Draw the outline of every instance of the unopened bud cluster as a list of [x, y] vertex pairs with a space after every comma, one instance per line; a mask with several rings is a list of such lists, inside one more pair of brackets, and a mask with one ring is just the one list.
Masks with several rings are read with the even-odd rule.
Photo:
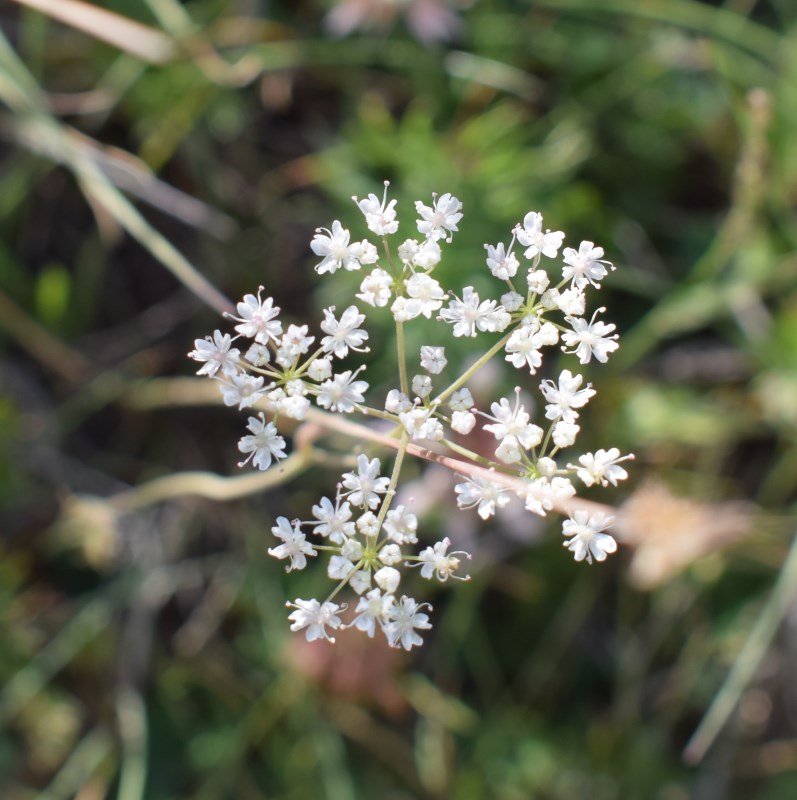
[[[633, 457], [614, 448], [572, 455], [580, 430], [579, 413], [596, 391], [570, 368], [538, 384], [544, 403], [544, 418], [533, 420], [519, 389], [479, 409], [466, 385], [478, 369], [493, 358], [502, 358], [525, 375], [537, 375], [546, 348], [559, 347], [582, 364], [605, 361], [618, 347], [615, 325], [598, 319], [604, 308], [587, 313], [587, 292], [597, 288], [613, 266], [603, 258], [603, 249], [587, 241], [561, 250], [565, 233], [543, 229], [542, 214], [531, 212], [511, 231], [509, 241], [486, 245], [486, 270], [497, 280], [494, 297], [482, 297], [473, 286], [445, 289], [433, 274], [462, 219], [461, 202], [449, 193], [433, 197], [431, 206], [416, 201], [418, 236], [393, 244], [399, 225], [394, 200], [387, 201], [387, 183], [383, 197], [354, 198], [370, 231], [379, 238], [380, 249], [367, 239], [355, 241], [337, 219], [329, 228], [318, 229], [310, 245], [321, 276], [343, 270], [364, 273], [352, 305], [324, 308], [318, 336], [308, 325], [284, 324], [271, 297], [247, 294], [237, 306], [233, 336], [218, 330], [196, 344], [189, 356], [203, 364], [198, 372], [218, 382], [226, 405], [266, 410], [248, 418], [247, 431], [237, 445], [245, 460], [263, 471], [285, 456], [286, 443], [276, 424], [281, 416], [303, 421], [313, 403], [330, 412], [378, 417], [391, 423], [400, 442], [391, 474], [383, 474], [380, 458], [358, 455], [355, 468], [341, 475], [334, 497], [322, 497], [312, 509], [312, 520], [277, 519], [272, 531], [279, 543], [268, 553], [287, 562], [287, 571], [305, 568], [309, 556], [328, 555], [327, 574], [337, 584], [324, 601], [299, 599], [289, 605], [292, 631], [304, 631], [307, 639], [333, 639], [329, 631], [352, 626], [372, 637], [380, 630], [391, 646], [409, 649], [423, 642], [419, 632], [430, 628], [429, 606], [401, 593], [402, 567], [419, 567], [421, 577], [443, 581], [458, 577], [464, 552], [451, 551], [448, 538], [419, 550], [416, 515], [404, 505], [393, 505], [404, 455], [410, 442], [448, 452], [470, 467], [455, 487], [457, 506], [475, 509], [483, 520], [518, 498], [529, 512], [540, 515], [565, 505], [575, 494], [574, 479], [586, 486], [615, 484], [628, 476], [621, 463]], [[397, 383], [379, 402], [367, 398], [366, 364], [352, 365], [352, 354], [369, 352], [365, 307], [370, 315], [391, 315], [396, 329]], [[603, 514], [574, 511], [563, 525], [564, 544], [578, 561], [602, 561], [617, 549], [615, 539], [606, 531], [613, 519]], [[448, 336], [474, 338], [475, 358], [465, 370], [453, 370], [446, 357], [445, 342]], [[492, 456], [470, 451], [462, 443], [478, 425], [496, 440]], [[429, 342], [413, 355], [404, 351], [404, 325], [425, 324]], [[342, 620], [348, 606], [336, 600], [346, 586], [358, 598], [347, 623]]]

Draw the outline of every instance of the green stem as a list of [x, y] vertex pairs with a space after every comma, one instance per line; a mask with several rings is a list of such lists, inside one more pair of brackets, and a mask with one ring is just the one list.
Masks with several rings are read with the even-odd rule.
[[476, 361], [456, 380], [444, 390], [432, 401], [432, 405], [441, 403], [462, 386], [483, 366], [504, 347], [515, 329], [506, 334], [492, 347]]
[[377, 535], [384, 521], [387, 512], [391, 504], [395, 491], [409, 440], [406, 430], [402, 436], [394, 463], [389, 485], [382, 503], [377, 520], [378, 522]]
[[397, 321], [396, 326], [397, 342], [398, 360], [400, 383], [400, 390], [404, 395], [409, 396], [409, 384], [407, 374], [405, 350], [405, 345], [403, 323]]
[[473, 461], [484, 465], [491, 469], [496, 466], [492, 461], [447, 439], [442, 439], [440, 443], [444, 445], [451, 450]]

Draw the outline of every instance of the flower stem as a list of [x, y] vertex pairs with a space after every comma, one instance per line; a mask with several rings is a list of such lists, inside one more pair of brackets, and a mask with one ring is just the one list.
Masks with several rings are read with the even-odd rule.
[[445, 400], [458, 389], [464, 385], [472, 376], [505, 346], [513, 331], [506, 334], [492, 347], [468, 368], [464, 373], [437, 396], [432, 402], [432, 404], [439, 404]]
[[396, 457], [390, 479], [390, 482], [381, 506], [377, 520], [378, 521], [377, 536], [390, 506], [394, 495], [406, 451], [409, 441], [408, 434], [404, 432], [400, 441]]
[[404, 334], [403, 323], [396, 321], [396, 327], [398, 360], [400, 383], [400, 390], [404, 395], [409, 396], [409, 384], [407, 375]]

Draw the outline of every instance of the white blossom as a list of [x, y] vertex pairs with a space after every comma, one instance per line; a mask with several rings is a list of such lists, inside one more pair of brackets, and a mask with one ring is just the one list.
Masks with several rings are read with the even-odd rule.
[[607, 274], [607, 267], [613, 270], [614, 266], [609, 261], [603, 260], [604, 251], [602, 247], [596, 247], [591, 241], [582, 241], [577, 252], [572, 248], [564, 248], [563, 257], [565, 264], [562, 273], [564, 280], [571, 280], [571, 286], [582, 291], [589, 283], [596, 288], [600, 288], [600, 282]]
[[402, 262], [409, 267], [430, 271], [440, 262], [442, 255], [440, 247], [436, 240], [427, 239], [420, 243], [413, 239], [408, 239], [398, 247], [398, 255]]
[[323, 496], [318, 505], [312, 506], [312, 512], [317, 521], [313, 523], [315, 534], [330, 539], [333, 543], [340, 544], [344, 543], [347, 537], [355, 536], [355, 523], [351, 521], [352, 513], [350, 503], [345, 501], [341, 503], [341, 499], [338, 495], [334, 506], [329, 498]]
[[400, 505], [395, 508], [387, 512], [386, 518], [383, 524], [383, 528], [389, 539], [399, 545], [410, 544], [417, 543], [418, 539], [416, 534], [418, 525], [416, 515], [408, 511], [404, 505]]
[[602, 532], [613, 523], [613, 518], [601, 512], [590, 514], [580, 510], [573, 513], [570, 518], [563, 523], [563, 535], [570, 539], [562, 544], [574, 553], [575, 560], [579, 562], [586, 559], [590, 565], [594, 559], [600, 562], [604, 561], [608, 555], [617, 551], [617, 544], [612, 535]]
[[396, 233], [399, 224], [396, 218], [397, 214], [395, 210], [396, 200], [387, 201], [387, 189], [390, 183], [385, 180], [383, 198], [381, 203], [374, 193], [369, 194], [366, 199], [360, 200], [356, 197], [352, 198], [366, 218], [367, 228], [379, 236], [384, 236]]
[[512, 500], [508, 490], [495, 483], [479, 477], [467, 477], [465, 482], [455, 485], [455, 491], [457, 498], [457, 504], [460, 509], [469, 509], [477, 506], [477, 514], [484, 520], [494, 515], [497, 509], [504, 507]]
[[515, 234], [519, 243], [527, 248], [524, 254], [527, 259], [532, 259], [541, 253], [549, 258], [555, 258], [564, 238], [564, 233], [560, 231], [553, 231], [547, 230], [543, 234], [542, 229], [543, 216], [539, 213], [531, 211], [525, 215], [522, 225], [515, 227]]
[[449, 399], [448, 404], [452, 410], [466, 410], [472, 408], [475, 404], [470, 391], [466, 388], [461, 388], [452, 393]]
[[469, 411], [453, 411], [451, 419], [451, 429], [462, 435], [468, 435], [476, 425], [476, 418], [474, 414]]
[[517, 258], [511, 251], [507, 252], [502, 242], [495, 246], [484, 244], [487, 251], [487, 257], [486, 261], [488, 268], [493, 276], [501, 280], [508, 280], [516, 275], [519, 264]]
[[412, 401], [403, 393], [397, 389], [391, 389], [388, 393], [385, 403], [385, 409], [388, 413], [399, 414], [410, 410], [414, 407]]
[[251, 434], [243, 436], [238, 443], [239, 452], [249, 454], [244, 461], [239, 462], [238, 466], [243, 467], [251, 459], [254, 466], [261, 470], [268, 469], [273, 459], [278, 460], [285, 457], [285, 440], [279, 433], [273, 422], [266, 422], [264, 416], [261, 412], [258, 417], [249, 417], [247, 427]]
[[501, 304], [507, 312], [514, 312], [518, 310], [523, 306], [524, 300], [523, 296], [513, 290], [502, 295], [500, 299]]
[[318, 553], [307, 540], [300, 528], [300, 523], [296, 520], [292, 524], [285, 516], [277, 517], [277, 525], [271, 528], [272, 532], [277, 538], [281, 539], [283, 543], [274, 548], [267, 549], [269, 554], [278, 559], [290, 558], [290, 562], [285, 568], [289, 572], [293, 569], [305, 569], [307, 555], [314, 556]]
[[482, 413], [486, 418], [494, 420], [493, 424], [484, 425], [484, 430], [491, 432], [500, 443], [499, 447], [496, 451], [496, 456], [506, 463], [515, 463], [521, 459], [520, 447], [528, 450], [538, 445], [542, 440], [543, 432], [540, 427], [530, 423], [530, 416], [521, 403], [519, 397], [520, 391], [517, 387], [514, 408], [507, 398], [502, 398], [499, 403], [491, 403], [492, 416]]
[[563, 351], [570, 353], [575, 353], [579, 358], [581, 364], [588, 364], [592, 357], [603, 364], [607, 362], [609, 353], [616, 351], [619, 347], [617, 334], [610, 335], [617, 327], [612, 323], [608, 324], [594, 318], [600, 312], [605, 312], [606, 308], [599, 308], [594, 313], [591, 321], [575, 318], [569, 316], [565, 318], [572, 329], [562, 333], [562, 339], [566, 346], [575, 349]]
[[388, 593], [393, 594], [396, 590], [400, 582], [401, 576], [400, 572], [393, 567], [388, 566], [384, 566], [376, 571], [373, 576], [375, 582], [379, 588]]
[[415, 273], [404, 283], [407, 294], [406, 311], [412, 318], [422, 315], [429, 320], [433, 312], [438, 310], [447, 297], [437, 280], [424, 273]]
[[596, 484], [606, 486], [610, 483], [616, 487], [618, 481], [625, 480], [628, 476], [627, 471], [619, 463], [623, 461], [633, 459], [633, 455], [621, 456], [618, 448], [612, 448], [608, 450], [600, 449], [594, 453], [587, 453], [579, 457], [579, 467], [568, 465], [569, 467], [577, 470], [576, 474], [587, 487]]
[[313, 381], [320, 382], [331, 377], [332, 373], [332, 363], [329, 357], [314, 359], [309, 365], [307, 372], [308, 377]]
[[388, 616], [390, 621], [383, 627], [391, 647], [402, 647], [406, 650], [410, 650], [414, 646], [422, 645], [423, 640], [416, 630], [426, 630], [431, 628], [427, 614], [421, 611], [424, 607], [431, 611], [431, 606], [425, 602], [420, 604], [413, 599], [403, 595], [399, 602], [394, 602], [390, 608]]
[[342, 226], [340, 222], [335, 219], [331, 229], [318, 228], [311, 244], [311, 249], [318, 256], [322, 257], [322, 261], [314, 269], [320, 274], [336, 272], [341, 267], [348, 271], [359, 270], [364, 265], [375, 263], [377, 259], [377, 252], [375, 247], [366, 240], [350, 244], [350, 232]]
[[595, 393], [590, 384], [580, 390], [583, 379], [582, 375], [574, 375], [568, 370], [563, 370], [560, 374], [557, 387], [551, 380], [542, 381], [540, 388], [548, 404], [546, 408], [546, 418], [552, 420], [563, 420], [570, 423], [575, 422], [578, 416], [576, 409], [583, 407]]
[[273, 305], [273, 298], [267, 297], [262, 300], [260, 296], [265, 287], [259, 286], [258, 295], [246, 294], [241, 302], [237, 302], [238, 317], [231, 314], [225, 315], [241, 323], [235, 326], [235, 330], [242, 336], [253, 339], [258, 343], [265, 345], [271, 340], [276, 341], [282, 332], [281, 322], [276, 318], [279, 313], [280, 309]]
[[342, 623], [338, 614], [347, 607], [329, 601], [321, 604], [316, 599], [304, 600], [297, 598], [294, 603], [286, 603], [286, 607], [297, 609], [289, 615], [289, 620], [293, 623], [290, 627], [291, 631], [296, 632], [304, 629], [307, 641], [312, 641], [322, 638], [334, 643], [335, 639], [328, 634], [326, 628], [339, 629]]
[[420, 363], [422, 368], [433, 374], [440, 374], [447, 364], [444, 347], [428, 346], [422, 346], [420, 350]]
[[421, 201], [416, 201], [415, 206], [420, 218], [417, 222], [418, 231], [430, 239], [436, 241], [444, 238], [449, 243], [452, 239], [452, 233], [458, 231], [457, 224], [463, 216], [460, 212], [463, 204], [448, 192], [439, 197], [433, 196], [433, 207], [425, 206]]
[[368, 388], [368, 382], [361, 380], [353, 380], [363, 367], [353, 372], [349, 370], [335, 375], [332, 379], [325, 381], [319, 386], [317, 400], [319, 405], [332, 411], [339, 411], [343, 413], [350, 413], [354, 410], [355, 406], [364, 402], [364, 393]]
[[338, 358], [344, 358], [350, 349], [360, 352], [368, 352], [368, 347], [362, 347], [363, 342], [370, 338], [366, 330], [357, 327], [365, 321], [365, 316], [353, 305], [347, 308], [341, 316], [340, 320], [336, 320], [334, 314], [335, 306], [324, 309], [325, 317], [320, 326], [323, 331], [328, 334], [321, 341], [321, 345], [326, 353], [331, 353]]
[[224, 379], [219, 379], [224, 405], [231, 406], [237, 405], [239, 410], [251, 406], [264, 395], [264, 378], [251, 376], [246, 374], [232, 375]]
[[363, 280], [360, 286], [360, 291], [355, 297], [374, 307], [385, 307], [388, 303], [390, 299], [393, 280], [389, 273], [380, 268], [376, 268], [368, 275]]
[[375, 509], [379, 503], [379, 496], [387, 491], [389, 484], [389, 478], [379, 476], [380, 462], [377, 457], [369, 461], [366, 455], [360, 454], [357, 460], [357, 472], [344, 473], [342, 480], [343, 485], [348, 491], [348, 499], [353, 506], [363, 508]]
[[238, 364], [240, 357], [240, 350], [231, 347], [232, 340], [230, 334], [222, 334], [220, 330], [215, 330], [212, 337], [206, 337], [202, 339], [196, 339], [194, 343], [195, 349], [187, 355], [198, 362], [204, 362], [196, 374], [212, 377], [220, 370], [226, 374], [235, 374], [238, 370]]
[[[443, 583], [450, 577], [457, 578], [454, 572], [459, 568], [460, 560], [457, 556], [463, 556], [468, 559], [472, 558], [469, 554], [463, 551], [446, 552], [451, 543], [447, 537], [432, 546], [428, 547], [419, 554], [419, 561], [421, 565], [421, 577], [429, 579], [435, 576]], [[470, 576], [465, 576], [458, 579], [468, 580]]]
[[428, 397], [431, 393], [433, 388], [431, 378], [427, 375], [419, 375], [414, 376], [411, 383], [411, 387], [414, 394], [421, 399]]
[[[496, 300], [486, 300], [481, 302], [478, 293], [469, 285], [463, 289], [462, 299], [455, 298], [450, 300], [447, 308], [441, 311], [438, 318], [454, 325], [453, 333], [455, 337], [467, 336], [474, 337], [477, 331], [493, 331], [502, 330], [500, 326], [504, 317], [496, 318], [494, 313], [496, 309]], [[507, 318], [506, 325], [511, 321], [509, 315], [504, 312]]]
[[389, 594], [383, 595], [379, 588], [375, 588], [368, 592], [365, 596], [361, 597], [355, 610], [357, 615], [347, 627], [353, 626], [362, 631], [372, 639], [377, 624], [382, 627], [387, 620], [394, 601], [393, 595]]

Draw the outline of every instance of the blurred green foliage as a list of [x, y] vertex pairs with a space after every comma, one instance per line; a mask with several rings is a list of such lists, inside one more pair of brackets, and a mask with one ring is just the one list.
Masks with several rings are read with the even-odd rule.
[[[793, 577], [781, 569], [792, 531], [797, 483], [797, 137], [797, 9], [790, 0], [490, 0], [453, 4], [461, 25], [448, 41], [421, 42], [400, 15], [390, 27], [333, 38], [324, 25], [332, 1], [108, 0], [102, 7], [147, 28], [124, 27], [121, 44], [97, 36], [31, 10], [20, 0], [0, 9], [0, 504], [0, 795], [5, 799], [333, 798], [576, 799], [797, 797], [797, 708], [793, 607], [750, 684], [737, 694], [738, 709], [700, 765], [685, 765], [682, 750], [740, 654], [776, 580], [789, 598]], [[654, 479], [707, 504], [743, 499], [757, 509], [731, 550], [722, 549], [728, 507], [686, 517], [680, 537], [718, 539], [715, 551], [643, 590], [628, 580], [631, 548], [598, 571], [564, 558], [555, 527], [524, 518], [481, 530], [440, 497], [423, 524], [430, 531], [451, 526], [474, 541], [473, 581], [435, 596], [435, 632], [412, 658], [344, 640], [333, 650], [295, 640], [286, 629], [284, 600], [316, 591], [317, 575], [290, 575], [264, 556], [274, 515], [304, 516], [331, 479], [318, 469], [291, 485], [225, 504], [184, 497], [123, 513], [101, 500], [160, 476], [192, 469], [233, 474], [240, 419], [195, 393], [171, 394], [166, 378], [191, 374], [183, 353], [217, 323], [219, 296], [190, 278], [191, 266], [232, 299], [265, 283], [289, 316], [303, 319], [341, 298], [357, 277], [318, 282], [308, 244], [315, 228], [337, 219], [357, 232], [364, 227], [351, 197], [379, 190], [388, 178], [406, 231], [414, 200], [450, 190], [465, 202], [463, 228], [440, 267], [447, 284], [482, 284], [483, 242], [497, 242], [529, 209], [541, 210], [552, 228], [601, 244], [618, 267], [601, 296], [625, 338], [606, 370], [593, 376], [600, 391], [588, 420], [587, 444], [636, 452], [633, 484]], [[374, 383], [391, 384], [377, 349], [371, 371]]]

